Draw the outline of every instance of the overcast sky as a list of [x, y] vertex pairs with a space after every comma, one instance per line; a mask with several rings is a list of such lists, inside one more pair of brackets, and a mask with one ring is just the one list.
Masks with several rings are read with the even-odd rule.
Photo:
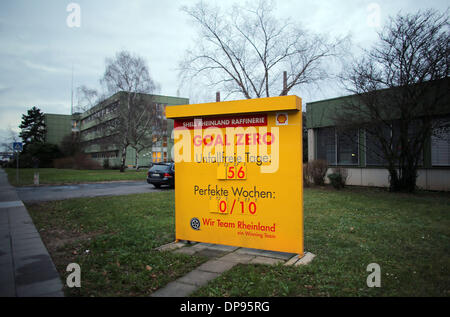
[[[39, 107], [45, 113], [70, 114], [72, 66], [74, 70], [73, 87], [84, 85], [99, 89], [99, 78], [103, 75], [106, 57], [113, 57], [118, 50], [127, 50], [146, 58], [152, 78], [161, 86], [159, 93], [163, 95], [187, 97], [193, 102], [213, 101], [216, 93], [202, 90], [179, 86], [177, 67], [186, 49], [195, 44], [196, 32], [190, 19], [180, 10], [180, 6], [196, 4], [194, 0], [120, 0], [71, 1], [57, 0], [0, 0], [0, 139], [4, 139], [9, 127], [17, 131], [23, 113], [33, 106]], [[305, 28], [331, 35], [342, 35], [351, 34], [354, 47], [369, 47], [376, 39], [377, 27], [374, 23], [373, 14], [379, 13], [381, 26], [388, 16], [403, 12], [414, 12], [420, 9], [433, 8], [443, 12], [448, 8], [448, 0], [408, 0], [398, 1], [328, 0], [322, 1], [276, 0], [276, 14], [280, 19], [287, 18], [300, 22]], [[329, 85], [320, 89], [298, 90], [294, 92], [306, 102], [339, 96], [346, 93]], [[67, 18], [74, 10], [67, 12], [69, 3], [76, 3], [80, 9], [80, 27], [70, 27], [67, 23]], [[223, 6], [231, 5], [232, 1], [211, 1]]]

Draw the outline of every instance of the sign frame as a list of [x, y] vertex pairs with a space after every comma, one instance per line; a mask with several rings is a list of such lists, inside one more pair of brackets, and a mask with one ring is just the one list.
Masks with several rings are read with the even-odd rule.
[[13, 149], [15, 152], [19, 152], [23, 151], [23, 143], [21, 142], [13, 142]]
[[[166, 107], [166, 118], [175, 120], [173, 134], [174, 144], [172, 156], [175, 161], [175, 230], [176, 240], [185, 240], [283, 252], [296, 253], [302, 256], [304, 252], [303, 217], [303, 192], [302, 101], [297, 95], [265, 98]], [[243, 147], [243, 153], [239, 148], [239, 134]], [[252, 160], [252, 153], [257, 153], [258, 159]], [[234, 158], [227, 153], [234, 153]]]

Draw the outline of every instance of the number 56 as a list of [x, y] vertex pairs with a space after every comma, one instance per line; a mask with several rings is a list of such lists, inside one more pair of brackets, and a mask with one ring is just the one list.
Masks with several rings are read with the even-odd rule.
[[238, 166], [229, 166], [227, 169], [227, 179], [246, 179], [246, 170], [245, 166], [241, 165], [236, 165]]

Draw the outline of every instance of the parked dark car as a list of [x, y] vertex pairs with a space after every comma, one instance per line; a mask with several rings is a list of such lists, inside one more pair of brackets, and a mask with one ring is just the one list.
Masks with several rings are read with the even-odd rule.
[[160, 188], [161, 185], [167, 185], [173, 188], [175, 187], [175, 172], [174, 163], [156, 163], [148, 170], [147, 177], [147, 182], [157, 188]]

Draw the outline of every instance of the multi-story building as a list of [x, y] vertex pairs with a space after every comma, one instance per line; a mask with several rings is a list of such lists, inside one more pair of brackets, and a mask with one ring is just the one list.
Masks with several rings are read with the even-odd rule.
[[[82, 113], [76, 113], [72, 115], [45, 114], [45, 121], [47, 128], [47, 134], [46, 138], [47, 142], [60, 145], [64, 137], [73, 133], [78, 133], [81, 144], [84, 152], [101, 164], [107, 159], [110, 166], [116, 166], [120, 165], [120, 155], [118, 146], [108, 142], [108, 136], [106, 132], [107, 121], [114, 120], [117, 116], [116, 110], [120, 103], [125, 102], [126, 92], [119, 92], [96, 105], [90, 109]], [[148, 166], [152, 162], [166, 162], [172, 160], [171, 153], [173, 142], [171, 139], [171, 133], [173, 129], [173, 120], [163, 117], [163, 137], [155, 142], [151, 147], [140, 152], [138, 158], [139, 166]], [[168, 105], [174, 105], [189, 104], [189, 99], [185, 98], [155, 95], [149, 95], [141, 94], [141, 98], [148, 99], [150, 106], [164, 108]], [[136, 152], [132, 147], [128, 147], [126, 155], [126, 165], [130, 167], [135, 166], [136, 162]]]
[[69, 135], [73, 132], [72, 128], [74, 125], [74, 121], [76, 121], [77, 115], [49, 114], [45, 113], [44, 116], [44, 121], [47, 129], [46, 134], [46, 142], [53, 144], [60, 145], [63, 140], [65, 136]]

